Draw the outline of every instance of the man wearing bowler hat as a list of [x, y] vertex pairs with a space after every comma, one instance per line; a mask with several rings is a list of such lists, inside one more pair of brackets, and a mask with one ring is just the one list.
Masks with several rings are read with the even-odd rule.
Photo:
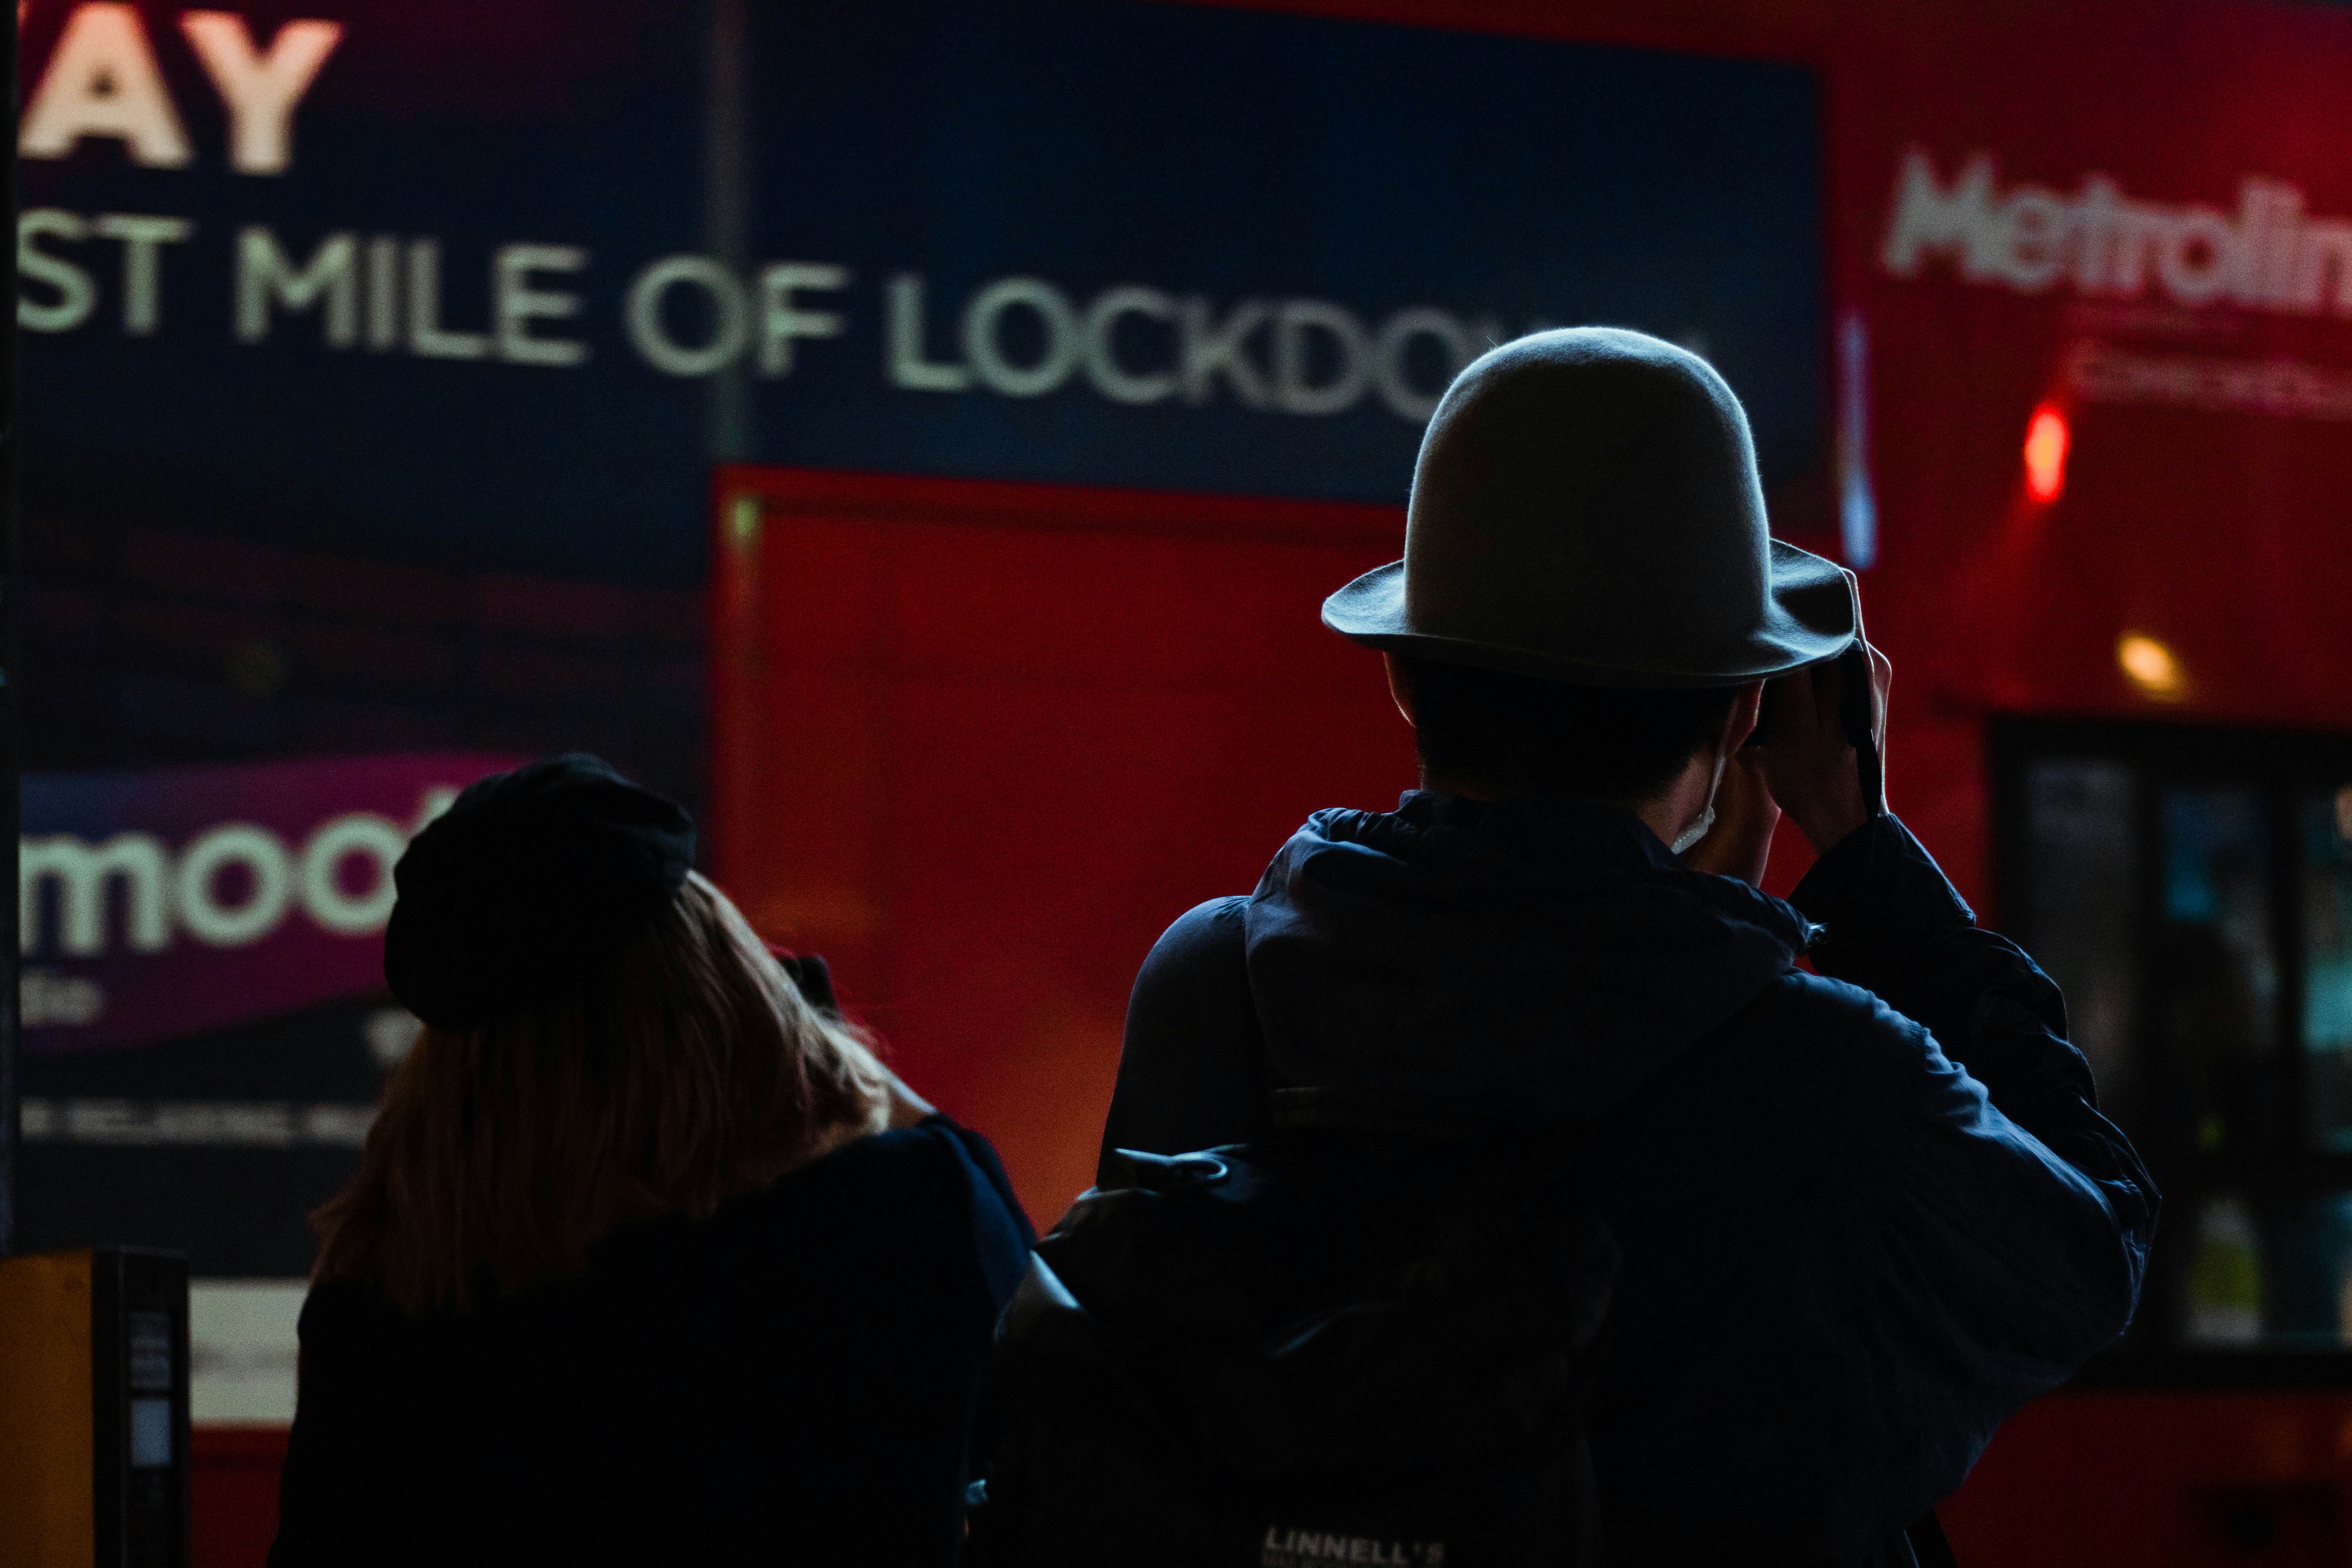
[[[1958, 1485], [1999, 1424], [2126, 1330], [2139, 1291], [2158, 1197], [2134, 1149], [2103, 1116], [2053, 984], [1972, 913], [1879, 796], [1885, 666], [1865, 652], [1853, 578], [1832, 563], [1769, 538], [1747, 421], [1728, 386], [1700, 359], [1639, 332], [1582, 328], [1536, 334], [1492, 351], [1461, 374], [1430, 422], [1413, 479], [1404, 559], [1339, 588], [1322, 609], [1328, 627], [1381, 654], [1397, 706], [1414, 729], [1423, 783], [1391, 813], [1320, 811], [1281, 848], [1253, 895], [1202, 904], [1167, 931], [1137, 979], [1104, 1146], [1169, 1153], [1247, 1140], [1261, 1131], [1267, 1088], [1324, 1086], [1410, 1094], [1528, 1122], [1589, 1122], [1598, 1147], [1595, 1199], [1623, 1252], [1610, 1347], [1590, 1433], [1612, 1562], [1910, 1563], [1914, 1524]], [[1754, 887], [1783, 813], [1820, 857], [1788, 903]]]

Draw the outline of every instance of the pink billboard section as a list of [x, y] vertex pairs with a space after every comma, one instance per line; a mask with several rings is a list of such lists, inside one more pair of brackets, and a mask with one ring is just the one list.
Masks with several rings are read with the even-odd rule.
[[383, 987], [381, 942], [394, 899], [393, 868], [408, 839], [467, 783], [515, 762], [497, 755], [451, 752], [27, 775], [23, 784], [20, 899], [26, 1047], [37, 1054], [124, 1047], [201, 1033]]

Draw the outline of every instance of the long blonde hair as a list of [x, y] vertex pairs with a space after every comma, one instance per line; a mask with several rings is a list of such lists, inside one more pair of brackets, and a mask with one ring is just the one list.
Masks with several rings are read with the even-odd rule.
[[389, 1079], [354, 1177], [311, 1217], [322, 1241], [314, 1279], [362, 1281], [407, 1311], [462, 1310], [582, 1273], [592, 1244], [625, 1222], [666, 1213], [708, 1215], [723, 1198], [755, 1188], [850, 1139], [882, 1129], [889, 1112], [888, 1079], [861, 1032], [809, 1005], [723, 893], [692, 874], [670, 907], [586, 990], [481, 1028], [446, 1032], [427, 1026]]

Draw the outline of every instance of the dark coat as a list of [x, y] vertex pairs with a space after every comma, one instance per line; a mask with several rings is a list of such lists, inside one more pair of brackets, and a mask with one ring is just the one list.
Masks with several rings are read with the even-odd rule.
[[379, 1297], [344, 1285], [314, 1289], [300, 1318], [301, 1384], [270, 1568], [603, 1563], [951, 1563], [958, 1551], [979, 1380], [997, 1313], [1024, 1272], [1032, 1236], [985, 1139], [939, 1118], [851, 1143], [697, 1222], [676, 1216], [625, 1228], [598, 1247], [586, 1279], [469, 1314], [407, 1317]]
[[1596, 1119], [1599, 1205], [1625, 1254], [1606, 1378], [1591, 1433], [1612, 1562], [1908, 1561], [1899, 1531], [1959, 1484], [2000, 1423], [2122, 1333], [2135, 1310], [2158, 1195], [2127, 1140], [2098, 1113], [2087, 1063], [2067, 1042], [2058, 990], [2019, 949], [1983, 930], [1914, 837], [1885, 816], [1824, 855], [1787, 905], [1735, 881], [1685, 870], [1630, 811], [1549, 800], [1480, 804], [1423, 791], [1392, 813], [1321, 812], [1282, 848], [1253, 897], [1206, 903], [1176, 921], [1136, 983], [1105, 1145], [1170, 1153], [1250, 1138], [1267, 1084], [1363, 1086], [1483, 1102], [1533, 1120]]

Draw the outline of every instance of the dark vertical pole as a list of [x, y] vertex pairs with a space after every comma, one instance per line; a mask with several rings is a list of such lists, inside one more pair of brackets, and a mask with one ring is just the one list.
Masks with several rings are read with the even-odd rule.
[[2268, 891], [2277, 988], [2273, 1015], [2274, 1038], [2267, 1043], [2274, 1066], [2264, 1151], [2282, 1167], [2300, 1169], [2306, 1152], [2322, 1146], [2310, 1112], [2309, 1064], [2305, 1056], [2305, 887], [2306, 848], [2302, 829], [2301, 797], [2306, 786], [2295, 773], [2288, 773], [2284, 783], [2274, 779], [2267, 785], [2264, 805], [2272, 847]]
[[2181, 1132], [2179, 1108], [2194, 1088], [2179, 1068], [2166, 985], [2167, 924], [2164, 914], [2168, 878], [2162, 800], [2174, 777], [2159, 768], [2144, 747], [2127, 754], [2136, 778], [2135, 801], [2138, 874], [2134, 894], [2137, 910], [2137, 942], [2139, 956], [2135, 1048], [2138, 1055], [2135, 1102], [2140, 1112], [2140, 1126], [2131, 1131], [2166, 1199], [2167, 1215], [2179, 1216], [2153, 1247], [2130, 1335], [2143, 1348], [2169, 1352], [2185, 1348], [2187, 1268], [2194, 1250], [2192, 1231], [2205, 1194], [2189, 1184], [2194, 1173], [2193, 1134]]
[[[730, 268], [750, 289], [748, 237], [749, 218], [750, 151], [747, 120], [748, 19], [746, 0], [710, 0], [705, 111], [705, 244], [709, 254]], [[708, 454], [714, 464], [740, 460], [747, 455], [751, 391], [747, 352], [711, 378]]]
[[[707, 253], [731, 271], [751, 290], [749, 230], [751, 152], [747, 116], [749, 0], [708, 0], [704, 91], [704, 246]], [[748, 362], [755, 348], [748, 342], [742, 353], [709, 379], [706, 456], [710, 467], [744, 460], [750, 455], [752, 387]], [[707, 815], [711, 798], [714, 713], [705, 684], [693, 802], [698, 811]], [[705, 471], [705, 507], [709, 506], [709, 470]], [[713, 570], [706, 558], [705, 584]], [[703, 854], [710, 853], [706, 835]]]
[[[0, 279], [5, 279], [5, 318], [0, 320], [0, 1258], [16, 1250], [16, 1174], [19, 1137], [17, 1068], [20, 1046], [18, 887], [20, 740], [19, 731], [17, 634], [21, 594], [17, 488], [17, 375], [15, 307], [16, 293], [16, 251], [12, 239], [0, 264]], [[16, 125], [17, 11], [12, 7], [6, 21], [0, 71], [6, 84], [8, 126]], [[11, 216], [12, 237], [16, 203], [16, 159], [0, 159], [0, 205]]]

